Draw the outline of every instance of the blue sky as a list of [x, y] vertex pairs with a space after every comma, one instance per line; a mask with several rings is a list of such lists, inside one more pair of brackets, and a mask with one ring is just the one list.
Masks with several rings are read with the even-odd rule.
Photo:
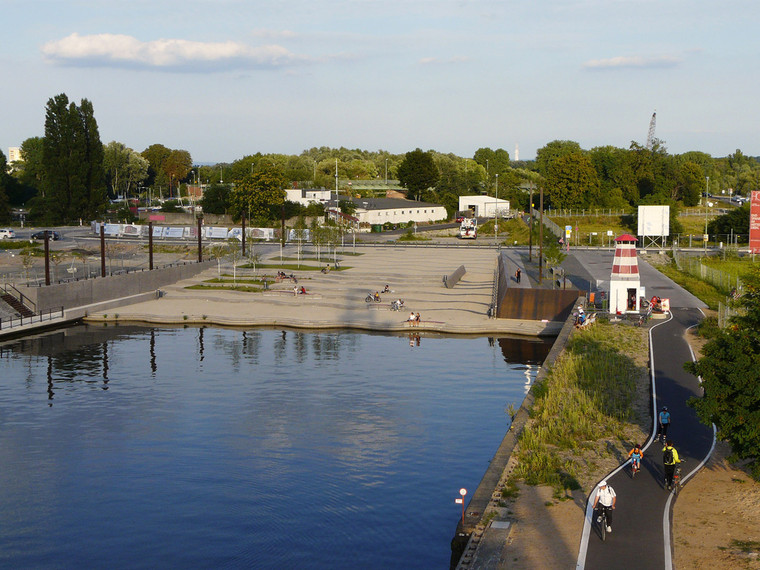
[[0, 36], [0, 57], [4, 80], [0, 95], [0, 147], [5, 152], [28, 137], [44, 135], [45, 102], [59, 93], [92, 101], [103, 142], [117, 140], [139, 151], [154, 143], [188, 150], [196, 162], [229, 162], [255, 152], [297, 153], [318, 145], [404, 153], [417, 147], [470, 157], [478, 147], [505, 148], [513, 159], [517, 143], [520, 159], [534, 158], [536, 149], [555, 139], [573, 139], [586, 149], [607, 144], [627, 148], [632, 139], [644, 144], [652, 112], [657, 111], [657, 135], [673, 154], [697, 149], [721, 157], [740, 149], [747, 155], [760, 155], [758, 84], [760, 11], [755, 1], [651, 0], [332, 0], [133, 0], [128, 2], [77, 0], [0, 0], [3, 32]]

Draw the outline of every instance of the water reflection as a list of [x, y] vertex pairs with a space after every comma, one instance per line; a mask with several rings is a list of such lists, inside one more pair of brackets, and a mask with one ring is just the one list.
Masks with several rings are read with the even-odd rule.
[[518, 356], [541, 360], [540, 341], [521, 339], [452, 338], [425, 334], [374, 335], [337, 331], [312, 332], [268, 329], [172, 328], [153, 329], [128, 326], [82, 326], [0, 345], [0, 463], [8, 467], [0, 471], [0, 566], [31, 567], [105, 567], [149, 567], [236, 566], [270, 568], [387, 568], [407, 559], [422, 567], [442, 567], [449, 562], [449, 540], [459, 515], [450, 498], [460, 487], [475, 488], [507, 428], [502, 402], [519, 402], [537, 367]]

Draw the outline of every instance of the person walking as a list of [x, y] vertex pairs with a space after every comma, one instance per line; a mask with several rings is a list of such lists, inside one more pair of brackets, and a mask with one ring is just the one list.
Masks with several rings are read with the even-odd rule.
[[520, 283], [521, 277], [521, 269], [518, 267], [516, 270], [516, 275], [515, 273], [517, 283]]
[[668, 410], [667, 406], [663, 406], [662, 410], [658, 415], [658, 430], [657, 435], [660, 439], [663, 444], [667, 438], [667, 433], [669, 426], [671, 422], [671, 416]]
[[[596, 510], [598, 504], [606, 513], [606, 517], [607, 523], [606, 532], [611, 533], [612, 531], [611, 525], [612, 523], [612, 512], [615, 508], [616, 502], [616, 494], [613, 488], [606, 483], [608, 481], [604, 480], [600, 482], [595, 495], [593, 506], [593, 510]], [[602, 521], [599, 517], [598, 521]]]
[[668, 490], [672, 489], [673, 483], [673, 479], [676, 465], [681, 462], [677, 451], [673, 446], [672, 441], [668, 440], [663, 450], [663, 460], [665, 472], [665, 484]]

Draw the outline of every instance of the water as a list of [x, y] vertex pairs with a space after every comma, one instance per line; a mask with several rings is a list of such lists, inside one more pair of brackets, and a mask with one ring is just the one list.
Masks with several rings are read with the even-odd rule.
[[80, 326], [0, 346], [0, 566], [43, 568], [116, 567], [285, 568], [447, 568], [451, 541], [462, 508], [454, 503], [461, 486], [474, 491], [507, 429], [506, 404], [520, 404], [532, 379], [549, 346], [545, 342], [468, 338], [384, 336], [340, 331], [310, 333], [264, 329], [248, 330]]

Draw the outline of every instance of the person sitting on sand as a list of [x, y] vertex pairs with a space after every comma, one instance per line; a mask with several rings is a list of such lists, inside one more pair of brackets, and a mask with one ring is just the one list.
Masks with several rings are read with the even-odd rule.
[[304, 286], [301, 286], [299, 292], [301, 294], [307, 294], [307, 293]]
[[386, 293], [391, 291], [388, 284], [386, 284], [382, 292], [382, 293]]

